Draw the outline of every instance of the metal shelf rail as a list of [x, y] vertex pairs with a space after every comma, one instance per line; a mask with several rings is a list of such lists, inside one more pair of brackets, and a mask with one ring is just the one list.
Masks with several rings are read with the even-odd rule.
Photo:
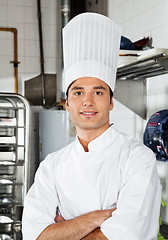
[[30, 117], [30, 109], [28, 101], [22, 96], [18, 94], [8, 93], [0, 93], [0, 239], [5, 239], [2, 237], [9, 237], [6, 239], [18, 240], [22, 240], [21, 231], [21, 221], [23, 206], [24, 198], [29, 188], [30, 179], [29, 174], [30, 174], [29, 167], [29, 145]]
[[120, 52], [118, 69], [117, 70], [117, 78], [115, 90], [114, 94], [114, 98], [130, 109], [141, 117], [141, 118], [146, 119], [147, 115], [147, 90], [146, 83], [147, 79], [153, 77], [161, 75], [168, 73], [168, 49], [160, 49], [155, 48], [147, 50], [142, 51], [126, 50], [121, 50]]

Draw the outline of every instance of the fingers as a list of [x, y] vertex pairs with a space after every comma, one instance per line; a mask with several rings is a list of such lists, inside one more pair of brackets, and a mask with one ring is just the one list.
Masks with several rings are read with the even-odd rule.
[[111, 210], [111, 215], [116, 209], [118, 208], [114, 208], [112, 209]]
[[116, 208], [112, 208], [112, 209], [105, 210], [108, 211], [109, 215], [109, 217], [111, 217], [113, 212], [117, 209]]
[[61, 222], [66, 220], [61, 216], [62, 215], [57, 214], [56, 213], [55, 219], [54, 219], [56, 223]]

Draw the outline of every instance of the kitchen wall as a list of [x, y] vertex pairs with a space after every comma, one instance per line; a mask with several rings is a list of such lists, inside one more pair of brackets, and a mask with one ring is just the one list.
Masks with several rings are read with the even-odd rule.
[[[38, 29], [37, 8], [37, 0], [0, 0], [0, 27], [17, 28], [18, 32], [18, 59], [20, 63], [18, 69], [18, 83], [19, 93], [24, 94], [24, 81], [29, 79], [35, 76], [40, 74], [40, 62], [39, 39]], [[41, 0], [42, 15], [43, 31], [44, 49], [45, 73], [57, 73], [57, 78], [58, 80], [57, 85], [59, 89], [61, 70], [61, 20], [60, 1], [52, 0]], [[9, 61], [13, 61], [13, 54], [14, 48], [13, 39], [13, 35], [14, 34], [0, 31], [0, 91], [7, 92], [14, 92], [14, 81], [13, 66]]]
[[138, 40], [146, 36], [153, 37], [153, 46], [161, 48], [168, 48], [168, 44], [166, 40], [167, 36], [168, 18], [167, 14], [168, 2], [167, 0], [150, 0], [146, 1], [144, 0], [140, 1], [136, 0], [109, 0], [108, 3], [108, 16], [114, 19], [117, 23], [121, 25], [122, 29], [122, 34], [127, 37], [134, 41]]

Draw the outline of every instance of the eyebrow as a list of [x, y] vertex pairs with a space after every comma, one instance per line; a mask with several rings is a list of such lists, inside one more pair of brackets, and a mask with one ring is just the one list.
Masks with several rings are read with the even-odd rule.
[[76, 90], [85, 89], [82, 87], [76, 87], [72, 88], [72, 90]]
[[[105, 90], [107, 89], [102, 86], [96, 86], [92, 88], [95, 89], [101, 89]], [[85, 88], [83, 87], [79, 87], [75, 86], [77, 87], [72, 88], [72, 90], [80, 90]]]
[[96, 89], [101, 89], [105, 90], [107, 89], [102, 86], [97, 86], [93, 88]]

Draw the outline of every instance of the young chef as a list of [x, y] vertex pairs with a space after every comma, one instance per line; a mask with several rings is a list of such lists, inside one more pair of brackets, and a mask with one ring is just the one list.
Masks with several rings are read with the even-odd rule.
[[114, 89], [119, 45], [120, 41], [120, 28], [110, 19], [102, 15], [94, 13], [83, 13], [71, 20], [63, 30], [63, 40], [64, 60], [65, 78], [67, 93], [66, 107], [70, 114], [71, 120], [76, 126], [77, 136], [75, 141], [59, 151], [49, 154], [41, 164], [36, 174], [34, 183], [26, 196], [23, 218], [23, 240], [47, 240], [60, 239], [77, 240], [81, 239], [90, 240], [102, 239], [121, 240], [156, 240], [157, 236], [161, 194], [161, 188], [156, 169], [156, 162], [153, 152], [133, 138], [119, 132], [113, 124], [109, 126], [109, 112], [113, 107], [113, 100], [112, 93]]

